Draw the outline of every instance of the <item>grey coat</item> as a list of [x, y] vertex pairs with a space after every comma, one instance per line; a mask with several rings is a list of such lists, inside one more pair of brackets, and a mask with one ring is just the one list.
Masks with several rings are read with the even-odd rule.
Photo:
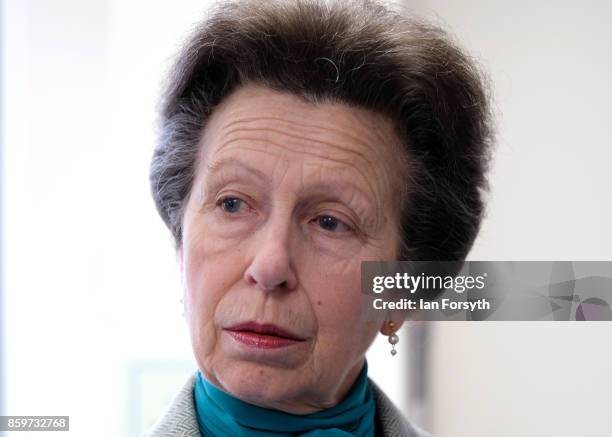
[[[195, 373], [189, 379], [172, 402], [164, 415], [160, 418], [146, 437], [201, 437], [197, 421], [193, 396], [195, 381]], [[428, 434], [408, 422], [392, 402], [372, 380], [368, 379], [372, 387], [376, 406], [377, 436], [392, 437], [428, 437]]]

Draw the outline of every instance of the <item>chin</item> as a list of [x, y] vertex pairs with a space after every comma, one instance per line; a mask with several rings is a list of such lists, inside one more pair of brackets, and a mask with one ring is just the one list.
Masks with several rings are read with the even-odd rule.
[[285, 399], [293, 399], [299, 397], [299, 393], [304, 391], [301, 387], [306, 386], [300, 377], [304, 374], [298, 369], [275, 368], [265, 364], [252, 362], [235, 362], [226, 366], [215, 375], [224, 390], [237, 397], [247, 402], [269, 408], [279, 408]]

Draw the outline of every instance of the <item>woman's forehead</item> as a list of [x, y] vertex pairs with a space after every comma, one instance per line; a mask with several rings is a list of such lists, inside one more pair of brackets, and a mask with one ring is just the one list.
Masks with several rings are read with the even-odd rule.
[[298, 167], [304, 174], [314, 175], [331, 171], [341, 177], [352, 179], [362, 179], [379, 190], [386, 189], [385, 180], [389, 178], [399, 141], [395, 135], [392, 124], [386, 117], [363, 109], [335, 103], [310, 103], [297, 96], [262, 87], [248, 86], [238, 90], [231, 95], [215, 110], [208, 123], [202, 139], [202, 153], [200, 162], [212, 168], [225, 161], [235, 159], [251, 161], [251, 166], [268, 173], [282, 170], [283, 163], [294, 168]]

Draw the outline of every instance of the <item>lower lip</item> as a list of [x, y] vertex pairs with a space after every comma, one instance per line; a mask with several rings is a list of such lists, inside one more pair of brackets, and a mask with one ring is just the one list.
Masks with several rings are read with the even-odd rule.
[[297, 340], [271, 335], [261, 334], [249, 331], [233, 331], [227, 330], [226, 332], [233, 337], [236, 341], [252, 348], [265, 349], [270, 349], [286, 347], [301, 342]]

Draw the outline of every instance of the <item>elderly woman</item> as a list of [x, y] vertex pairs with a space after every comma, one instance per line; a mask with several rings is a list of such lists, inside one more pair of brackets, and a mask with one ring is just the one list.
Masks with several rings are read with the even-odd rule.
[[362, 260], [464, 260], [477, 233], [483, 210], [482, 192], [490, 139], [487, 98], [478, 70], [442, 31], [367, 1], [261, 1], [235, 1], [218, 5], [185, 46], [171, 72], [163, 100], [160, 139], [151, 164], [151, 185], [157, 207], [174, 238], [183, 280], [185, 312], [198, 369], [151, 432], [153, 436], [417, 436], [423, 433], [409, 423], [367, 375], [366, 351], [379, 331], [394, 345], [403, 319], [392, 315], [382, 323], [361, 318], [360, 267]]

